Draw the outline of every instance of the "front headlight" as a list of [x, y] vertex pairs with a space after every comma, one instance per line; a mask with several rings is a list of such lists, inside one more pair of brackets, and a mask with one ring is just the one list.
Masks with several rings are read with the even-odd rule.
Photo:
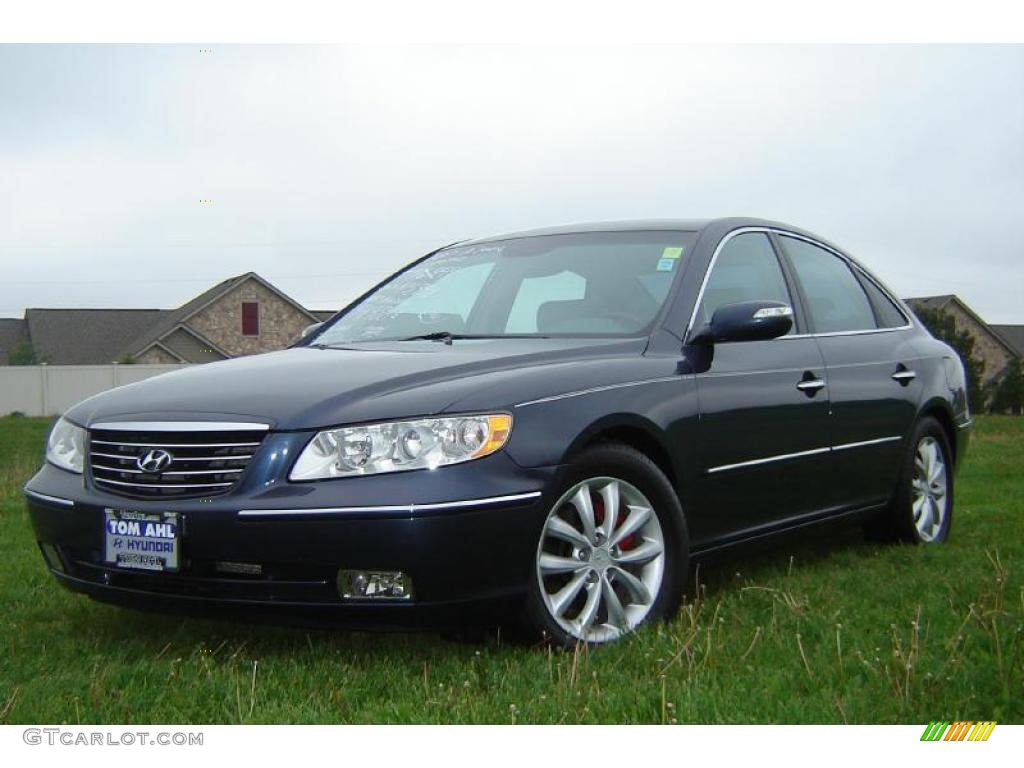
[[61, 417], [54, 426], [50, 433], [47, 444], [46, 459], [57, 467], [76, 473], [82, 473], [84, 461], [85, 430], [75, 425]]
[[512, 426], [512, 416], [505, 414], [422, 419], [355, 426], [322, 431], [313, 438], [299, 457], [290, 474], [290, 480], [307, 480], [375, 474], [444, 466], [481, 458], [497, 451], [507, 442]]

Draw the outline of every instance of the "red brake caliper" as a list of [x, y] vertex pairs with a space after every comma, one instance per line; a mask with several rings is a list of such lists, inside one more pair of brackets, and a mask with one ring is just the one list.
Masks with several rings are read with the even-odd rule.
[[[601, 525], [604, 520], [604, 507], [603, 498], [598, 496], [593, 499], [593, 503], [596, 525]], [[636, 534], [630, 534], [618, 544], [620, 550], [628, 550], [633, 549], [636, 545]], [[616, 524], [616, 530], [624, 524], [625, 516], [620, 514], [619, 518]]]

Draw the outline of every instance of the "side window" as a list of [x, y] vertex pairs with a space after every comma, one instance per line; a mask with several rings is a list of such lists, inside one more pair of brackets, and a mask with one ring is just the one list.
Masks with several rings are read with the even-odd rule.
[[523, 279], [520, 285], [509, 315], [505, 333], [538, 333], [538, 318], [543, 306], [545, 314], [553, 314], [562, 308], [566, 309], [567, 317], [556, 323], [562, 332], [584, 332], [590, 329], [572, 324], [573, 316], [579, 314], [578, 303], [585, 298], [586, 280], [579, 274], [567, 270], [553, 275]]
[[707, 282], [697, 319], [699, 325], [710, 321], [716, 309], [723, 305], [756, 300], [779, 302], [793, 306], [778, 259], [767, 236], [763, 233], [746, 233], [734, 237], [728, 241], [719, 253]]
[[861, 282], [875, 308], [879, 326], [885, 328], [897, 328], [907, 325], [907, 320], [895, 303], [867, 276], [861, 276]]
[[829, 251], [802, 240], [783, 236], [782, 240], [784, 248], [791, 261], [808, 303], [814, 332], [825, 333], [873, 329], [877, 327], [872, 309], [864, 290], [846, 262]]

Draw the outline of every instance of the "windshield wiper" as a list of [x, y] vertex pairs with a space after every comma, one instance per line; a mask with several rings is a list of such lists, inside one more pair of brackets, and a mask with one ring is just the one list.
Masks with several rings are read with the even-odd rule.
[[398, 341], [416, 341], [420, 340], [435, 341], [440, 341], [450, 346], [453, 340], [474, 339], [530, 338], [548, 338], [547, 336], [535, 334], [467, 334], [453, 333], [444, 330], [398, 339]]
[[453, 334], [448, 331], [443, 330], [399, 339], [401, 341], [414, 341], [418, 340], [437, 341], [441, 341], [450, 346], [455, 338], [463, 338], [465, 336]]

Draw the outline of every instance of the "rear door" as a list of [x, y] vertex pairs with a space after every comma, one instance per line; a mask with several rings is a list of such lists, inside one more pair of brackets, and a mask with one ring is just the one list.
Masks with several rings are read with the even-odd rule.
[[889, 499], [899, 470], [904, 441], [915, 416], [922, 389], [916, 377], [917, 355], [910, 340], [909, 320], [877, 284], [843, 256], [807, 239], [780, 234], [779, 241], [802, 292], [810, 326], [824, 357], [832, 412], [831, 423], [834, 505], [847, 507], [870, 505]]
[[796, 309], [797, 323], [790, 336], [772, 340], [714, 344], [710, 367], [696, 374], [700, 412], [696, 453], [701, 459], [697, 491], [696, 518], [691, 527], [695, 548], [823, 509], [829, 497], [827, 489], [829, 402], [822, 357], [814, 338], [802, 333], [802, 315], [789, 281], [767, 233], [758, 231], [736, 234], [724, 242], [713, 261], [691, 325], [698, 327], [709, 320], [718, 306], [752, 300], [780, 301]]

